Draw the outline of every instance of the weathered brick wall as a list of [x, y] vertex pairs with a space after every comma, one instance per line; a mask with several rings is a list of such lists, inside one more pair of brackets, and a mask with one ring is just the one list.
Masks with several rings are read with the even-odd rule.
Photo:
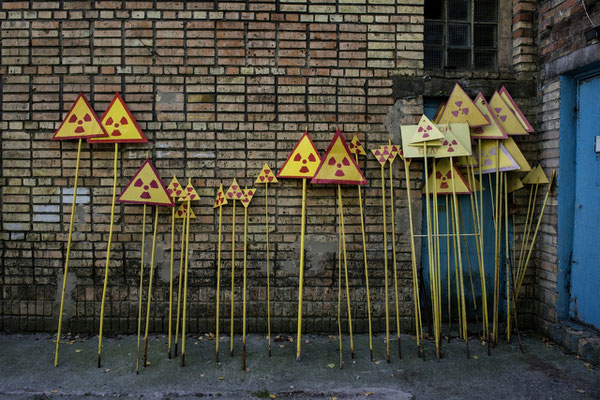
[[[391, 137], [398, 139], [398, 123], [413, 121], [423, 111], [420, 93], [394, 104], [392, 93], [392, 75], [421, 76], [423, 0], [249, 1], [171, 2], [162, 1], [50, 2], [3, 2], [1, 6], [0, 127], [2, 134], [2, 213], [0, 281], [2, 289], [1, 329], [8, 331], [53, 331], [57, 321], [77, 143], [49, 141], [79, 91], [86, 94], [98, 115], [102, 113], [116, 91], [121, 93], [149, 140], [149, 144], [119, 146], [119, 191], [149, 153], [165, 183], [175, 173], [183, 183], [190, 176], [202, 199], [194, 208], [198, 218], [191, 224], [189, 304], [190, 332], [214, 330], [217, 222], [212, 207], [215, 190], [222, 181], [227, 187], [233, 177], [250, 187], [265, 160], [274, 168], [280, 167], [306, 126], [322, 153], [337, 127], [349, 138], [357, 133], [367, 148], [378, 146]], [[71, 264], [68, 280], [64, 331], [97, 332], [111, 201], [113, 145], [83, 145]], [[309, 185], [305, 293], [305, 331], [334, 333], [337, 300], [335, 188]], [[273, 331], [295, 330], [299, 246], [300, 182], [283, 181], [270, 189]], [[109, 333], [133, 332], [136, 325], [142, 206], [117, 205], [108, 290], [105, 328]], [[375, 330], [384, 330], [383, 271], [379, 166], [372, 157], [360, 162], [371, 184], [364, 192]], [[249, 261], [249, 330], [265, 331], [266, 299], [264, 212], [264, 189], [260, 187], [249, 209], [248, 257]], [[366, 331], [366, 309], [356, 187], [344, 189], [351, 293], [356, 331]], [[395, 187], [400, 302], [403, 330], [412, 329], [412, 292], [407, 227], [405, 182], [396, 162]], [[165, 332], [167, 324], [170, 212], [161, 209], [151, 330]], [[232, 207], [224, 208], [222, 327], [228, 321]], [[241, 261], [236, 266], [236, 321], [241, 315]], [[420, 194], [415, 190], [415, 215], [420, 215]], [[242, 259], [241, 234], [238, 238], [236, 262]], [[237, 232], [242, 230], [242, 207], [238, 207]], [[417, 170], [412, 181], [413, 189], [419, 187]], [[149, 258], [151, 236], [147, 236], [146, 249]]]
[[[538, 31], [540, 76], [538, 87], [538, 143], [541, 164], [547, 172], [559, 168], [559, 124], [561, 101], [561, 88], [559, 74], [567, 73], [580, 67], [593, 60], [574, 54], [578, 51], [584, 50], [593, 44], [586, 41], [583, 32], [592, 26], [591, 25], [580, 1], [539, 1], [539, 22]], [[541, 226], [535, 254], [536, 273], [535, 278], [535, 303], [538, 327], [547, 332], [552, 324], [558, 322], [557, 308], [558, 292], [557, 284], [558, 270], [558, 222], [557, 191], [556, 187], [551, 194]], [[585, 0], [592, 21], [600, 21], [600, 2], [592, 0]], [[558, 68], [552, 64], [558, 60], [563, 60]], [[600, 62], [600, 54], [596, 53], [596, 60]]]

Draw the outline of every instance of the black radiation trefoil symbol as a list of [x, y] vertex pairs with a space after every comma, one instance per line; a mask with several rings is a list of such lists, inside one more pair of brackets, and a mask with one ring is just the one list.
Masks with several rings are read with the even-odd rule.
[[81, 133], [85, 132], [85, 130], [82, 125], [83, 125], [84, 121], [86, 122], [90, 122], [91, 121], [91, 117], [87, 112], [82, 119], [78, 119], [78, 118], [74, 113], [69, 119], [69, 123], [76, 123], [79, 125], [75, 128], [74, 132], [77, 133]]
[[313, 155], [315, 154], [310, 154], [306, 159], [302, 157], [302, 156], [299, 152], [294, 158], [295, 163], [296, 162], [300, 162], [301, 160], [303, 165], [298, 172], [303, 173], [309, 173], [309, 168], [305, 165], [309, 162], [315, 162], [317, 161], [315, 156]]
[[121, 136], [122, 134], [118, 128], [122, 125], [128, 125], [128, 120], [123, 116], [119, 122], [115, 122], [111, 117], [108, 118], [105, 123], [108, 127], [112, 125], [114, 129], [111, 134], [111, 136]]
[[341, 177], [345, 176], [345, 174], [342, 169], [343, 168], [342, 166], [348, 167], [350, 164], [349, 160], [345, 157], [342, 159], [341, 163], [337, 163], [337, 162], [334, 157], [331, 157], [328, 162], [329, 166], [336, 165], [337, 169], [335, 173], [336, 176]]
[[154, 189], [158, 189], [158, 185], [156, 181], [154, 180], [153, 179], [149, 185], [144, 184], [144, 183], [141, 178], [138, 178], [133, 186], [138, 187], [143, 187], [144, 192], [140, 195], [140, 198], [147, 199], [151, 199], [151, 195], [148, 191], [150, 187]]

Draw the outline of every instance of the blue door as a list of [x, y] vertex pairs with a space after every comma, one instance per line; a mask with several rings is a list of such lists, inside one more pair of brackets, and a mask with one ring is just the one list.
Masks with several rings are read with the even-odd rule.
[[600, 91], [600, 75], [578, 81], [578, 114], [576, 140], [575, 204], [573, 234], [573, 249], [571, 271], [571, 300], [570, 309], [571, 317], [581, 322], [600, 328], [600, 297], [599, 293], [600, 277], [600, 247], [597, 242], [600, 235], [600, 154], [595, 152], [595, 137], [600, 135], [600, 103], [597, 98]]

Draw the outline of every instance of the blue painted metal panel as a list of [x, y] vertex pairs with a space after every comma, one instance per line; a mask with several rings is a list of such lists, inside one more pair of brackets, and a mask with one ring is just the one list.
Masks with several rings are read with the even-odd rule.
[[598, 286], [600, 282], [600, 268], [597, 263], [600, 258], [600, 247], [597, 242], [599, 234], [598, 224], [600, 205], [600, 155], [594, 152], [594, 137], [600, 134], [600, 103], [597, 99], [600, 92], [600, 76], [580, 80], [578, 87], [578, 114], [576, 138], [575, 197], [573, 236], [573, 253], [571, 263], [571, 296], [570, 313], [573, 318], [596, 327], [600, 329], [600, 298], [598, 294]]

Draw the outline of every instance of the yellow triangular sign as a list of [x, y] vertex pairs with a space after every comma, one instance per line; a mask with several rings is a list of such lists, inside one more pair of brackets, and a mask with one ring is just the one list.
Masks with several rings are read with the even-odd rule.
[[181, 196], [183, 192], [183, 190], [180, 184], [175, 175], [174, 175], [168, 186], [166, 190], [168, 195], [172, 198], [174, 197], [177, 198]]
[[512, 156], [503, 144], [502, 141], [490, 140], [481, 141], [481, 150], [478, 148], [473, 152], [479, 156], [481, 153], [481, 159], [479, 160], [479, 167], [474, 170], [477, 172], [486, 173], [490, 173], [512, 171], [519, 169], [519, 165]]
[[265, 163], [255, 182], [255, 184], [260, 184], [277, 183], [278, 181], [276, 178], [274, 173], [267, 163]]
[[539, 164], [538, 166], [529, 172], [522, 180], [523, 184], [527, 184], [531, 185], [536, 184], [548, 184], [549, 182], [548, 178], [543, 170]]
[[[450, 159], [446, 158], [435, 160], [436, 166], [435, 179], [433, 171], [431, 172], [427, 181], [427, 187], [429, 194], [433, 195], [435, 192], [438, 195], [449, 195], [454, 193], [459, 194], [469, 194], [471, 191], [467, 183], [458, 169], [454, 165], [454, 174], [452, 174]], [[452, 182], [453, 182], [452, 178], [454, 175], [454, 188]], [[426, 193], [424, 186], [423, 188], [423, 193]]]
[[356, 135], [354, 135], [354, 136], [350, 143], [348, 146], [352, 154], [365, 155], [367, 154], [362, 144]]
[[243, 195], [242, 189], [239, 186], [236, 179], [234, 178], [231, 185], [228, 189], [226, 193], [226, 198], [234, 201], [236, 200], [240, 200]]
[[498, 92], [494, 92], [494, 94], [490, 100], [489, 105], [500, 124], [503, 128], [507, 135], [527, 135], [527, 132], [521, 123], [502, 98]]
[[526, 118], [506, 88], [504, 86], [500, 89], [499, 93], [502, 98], [512, 111], [515, 115], [523, 127], [525, 128], [526, 132], [530, 133], [534, 131], [533, 127]]
[[150, 159], [146, 159], [131, 180], [118, 199], [119, 202], [163, 206], [175, 206], [168, 194]]
[[[402, 142], [405, 146], [402, 148], [403, 154], [404, 159], [420, 158], [424, 158], [423, 151], [424, 153], [424, 144], [410, 144], [411, 139], [415, 134], [417, 130], [417, 125], [401, 125], [401, 132]], [[430, 142], [426, 142], [427, 150], [427, 157], [432, 157], [436, 154], [437, 150], [437, 146], [441, 146], [441, 140], [438, 139]]]
[[379, 148], [375, 149], [371, 149], [372, 153], [380, 164], [380, 165], [384, 165], [387, 161], [389, 154], [389, 150], [384, 149], [384, 146], [380, 146]]
[[116, 93], [112, 101], [101, 118], [102, 125], [108, 133], [108, 137], [87, 140], [88, 142], [95, 143], [103, 142], [106, 143], [113, 143], [117, 142], [122, 143], [143, 143], [148, 141], [137, 122], [126, 105], [119, 93]]
[[385, 145], [383, 146], [384, 152], [386, 149], [389, 153], [389, 154], [387, 158], [390, 163], [393, 164], [393, 163], [397, 157], [400, 151], [400, 147], [399, 145], [395, 145], [391, 144], [393, 145]]
[[244, 207], [248, 207], [253, 196], [255, 192], [255, 188], [251, 188], [249, 189], [246, 188], [242, 190], [242, 196], [241, 201]]
[[[179, 206], [179, 207], [176, 212], [175, 218], [178, 219], [186, 218], [187, 214], [187, 209], [188, 205], [186, 201]], [[194, 213], [192, 208], [190, 206], [189, 215], [190, 219], [195, 219], [196, 217], [195, 213]]]
[[314, 176], [311, 181], [312, 184], [318, 183], [355, 184], [364, 185], [368, 183], [362, 172], [356, 163], [339, 129], [338, 129], [329, 145], [321, 162]]
[[511, 172], [507, 174], [508, 178], [507, 185], [507, 189], [508, 193], [511, 193], [524, 187], [523, 183], [516, 174]]
[[471, 99], [461, 87], [456, 83], [452, 92], [444, 108], [441, 112], [438, 121], [439, 124], [448, 123], [468, 123], [471, 128], [481, 126], [489, 125], [489, 122], [482, 113], [475, 105]]
[[442, 140], [444, 137], [443, 133], [439, 130], [437, 126], [430, 121], [424, 114], [422, 116], [413, 135], [408, 144], [414, 145], [417, 144], [421, 144], [424, 142], [429, 142], [438, 140]]
[[194, 201], [196, 201], [200, 199], [200, 198], [197, 192], [191, 183], [192, 182], [188, 182], [188, 184], [181, 195], [178, 200], [181, 202]]
[[320, 163], [320, 156], [312, 140], [307, 131], [305, 132], [292, 151], [284, 164], [277, 174], [277, 178], [295, 178], [300, 179], [313, 177]]
[[91, 107], [83, 93], [80, 93], [59, 127], [52, 137], [52, 140], [77, 139], [85, 139], [95, 137], [109, 136], [101, 124], [96, 114]]
[[513, 138], [509, 137], [506, 139], [501, 141], [511, 155], [519, 166], [519, 170], [523, 172], [527, 172], [531, 170], [531, 166], [530, 165], [518, 147], [516, 143]]
[[228, 203], [223, 189], [223, 185], [221, 183], [215, 197], [215, 201], [213, 205], [213, 209], [214, 208], [220, 207]]
[[442, 158], [453, 157], [470, 156], [472, 152], [470, 138], [469, 125], [464, 123], [462, 124], [439, 125], [438, 127], [445, 137], [442, 141], [441, 146], [439, 146], [435, 155], [435, 158]]
[[480, 92], [475, 100], [475, 104], [478, 108], [490, 122], [490, 125], [475, 128], [471, 128], [471, 134], [473, 139], [504, 139], [508, 137], [502, 126], [497, 119], [482, 93]]

